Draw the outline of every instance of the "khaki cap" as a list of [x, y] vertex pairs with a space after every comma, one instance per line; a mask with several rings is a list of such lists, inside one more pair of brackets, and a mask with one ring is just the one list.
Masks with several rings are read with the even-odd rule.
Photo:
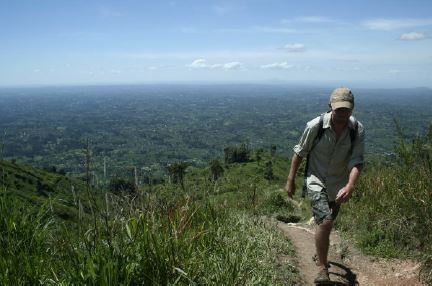
[[330, 104], [333, 110], [335, 109], [342, 108], [346, 108], [353, 109], [354, 107], [354, 97], [350, 89], [349, 89], [345, 87], [339, 87], [334, 90], [331, 94], [330, 100]]

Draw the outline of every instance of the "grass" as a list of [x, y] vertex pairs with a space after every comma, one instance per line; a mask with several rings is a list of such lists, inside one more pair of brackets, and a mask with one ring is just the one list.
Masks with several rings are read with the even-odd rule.
[[[285, 184], [289, 163], [287, 159], [262, 153], [261, 160], [225, 165], [224, 176], [213, 182], [209, 168], [187, 168], [184, 189], [170, 183], [142, 188], [138, 193], [120, 197], [93, 189], [89, 198], [85, 192], [84, 183], [64, 176], [0, 160], [0, 285], [138, 285], [293, 285], [301, 282], [294, 264], [279, 264], [277, 256], [294, 256], [292, 245], [272, 226], [263, 217], [306, 220], [310, 214], [306, 203], [296, 208], [280, 188]], [[431, 209], [432, 201], [432, 124], [426, 134], [407, 143], [399, 127], [400, 143], [395, 147], [396, 160], [380, 159], [367, 167], [349, 203], [343, 208], [337, 222], [337, 227], [355, 238], [361, 248], [368, 253], [388, 257], [412, 256], [422, 261], [421, 276], [426, 283], [432, 284], [432, 213]], [[340, 255], [346, 255], [348, 248], [341, 244]], [[269, 176], [268, 162], [272, 162], [272, 176]]]
[[[38, 205], [30, 207], [28, 199], [20, 199], [19, 190], [13, 190], [11, 185], [7, 185], [0, 194], [0, 236], [1, 240], [0, 261], [0, 285], [52, 284], [59, 285], [203, 285], [277, 285], [298, 284], [300, 280], [295, 266], [289, 263], [281, 264], [277, 256], [294, 256], [293, 247], [276, 228], [263, 219], [263, 215], [272, 215], [280, 211], [290, 212], [290, 206], [277, 190], [278, 181], [268, 181], [258, 177], [252, 180], [247, 180], [259, 166], [254, 162], [231, 166], [225, 177], [216, 184], [207, 180], [206, 170], [198, 170], [187, 174], [185, 190], [175, 185], [162, 185], [145, 188], [134, 196], [120, 197], [107, 193], [104, 199], [91, 200], [81, 191], [66, 200], [36, 195], [34, 188], [32, 193], [24, 192], [28, 197], [38, 198]], [[75, 220], [58, 216], [58, 209], [65, 204], [77, 214]], [[89, 200], [93, 203], [94, 215], [89, 215]], [[11, 170], [8, 175], [14, 176]]]
[[[54, 211], [56, 217], [69, 220], [77, 220], [78, 216], [74, 194], [84, 192], [85, 188], [82, 181], [66, 177], [59, 174], [49, 172], [27, 166], [6, 161], [0, 161], [0, 188], [6, 193], [19, 198], [23, 202], [28, 205], [40, 207], [45, 204], [49, 204], [50, 208]], [[88, 207], [87, 201], [83, 201], [83, 206]]]
[[[50, 174], [19, 165], [2, 161], [2, 191], [0, 195], [0, 269], [0, 284], [13, 285], [41, 284], [132, 285], [138, 284], [155, 285], [286, 285], [302, 283], [293, 263], [279, 265], [277, 256], [294, 256], [292, 245], [262, 217], [277, 217], [282, 220], [307, 220], [310, 215], [309, 206], [296, 195], [300, 208], [287, 198], [281, 187], [285, 184], [289, 163], [287, 159], [264, 153], [260, 162], [255, 161], [225, 165], [224, 176], [213, 182], [209, 168], [187, 168], [184, 189], [177, 185], [165, 184], [142, 188], [137, 194], [117, 197], [109, 193], [92, 192], [97, 198], [88, 198], [79, 183], [55, 174]], [[397, 157], [391, 160], [377, 160], [367, 166], [349, 203], [342, 208], [336, 227], [352, 236], [363, 250], [369, 254], [387, 257], [413, 257], [422, 260], [421, 276], [426, 283], [432, 283], [432, 249], [429, 242], [432, 238], [432, 195], [432, 167], [431, 155], [432, 130], [424, 136], [415, 138], [409, 145], [403, 138], [396, 149]], [[265, 179], [265, 164], [272, 160], [273, 180]], [[342, 244], [341, 255], [346, 255], [346, 249]], [[93, 217], [90, 213], [90, 203], [95, 211]], [[69, 189], [72, 184], [77, 186], [74, 192]]]
[[396, 148], [397, 160], [383, 160], [367, 167], [349, 203], [343, 209], [337, 223], [340, 229], [353, 235], [361, 248], [370, 254], [388, 257], [413, 257], [423, 261], [422, 277], [426, 283], [432, 283], [431, 261], [432, 251], [430, 244], [432, 237], [432, 213], [431, 209], [432, 199], [430, 192], [432, 188], [432, 172], [431, 168], [432, 162], [432, 125], [427, 135], [415, 137], [410, 144], [404, 141], [402, 134], [399, 144]]

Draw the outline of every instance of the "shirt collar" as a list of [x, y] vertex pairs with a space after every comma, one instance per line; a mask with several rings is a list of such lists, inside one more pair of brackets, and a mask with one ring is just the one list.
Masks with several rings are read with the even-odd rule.
[[331, 127], [331, 112], [328, 112], [324, 114], [323, 121], [323, 128], [326, 129], [330, 127]]
[[[323, 121], [323, 128], [326, 129], [330, 127], [331, 127], [331, 112], [327, 112], [324, 114]], [[350, 116], [350, 119], [348, 123], [348, 127], [350, 128], [354, 128], [354, 122], [355, 120], [353, 116]]]

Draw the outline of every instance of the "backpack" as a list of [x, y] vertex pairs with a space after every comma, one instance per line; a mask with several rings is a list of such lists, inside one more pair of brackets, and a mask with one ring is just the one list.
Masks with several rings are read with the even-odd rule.
[[[302, 198], [304, 198], [307, 192], [307, 173], [309, 166], [309, 158], [312, 151], [319, 142], [321, 139], [324, 133], [323, 123], [324, 115], [327, 113], [324, 113], [320, 115], [320, 116], [318, 132], [313, 144], [312, 147], [308, 153], [306, 160], [306, 163], [304, 173], [304, 182], [302, 192]], [[350, 139], [351, 143], [350, 154], [352, 154], [353, 148], [353, 144], [356, 138], [358, 131], [358, 121], [353, 117], [352, 117], [354, 121], [353, 122], [354, 126], [350, 128]], [[330, 111], [326, 112], [329, 113]]]

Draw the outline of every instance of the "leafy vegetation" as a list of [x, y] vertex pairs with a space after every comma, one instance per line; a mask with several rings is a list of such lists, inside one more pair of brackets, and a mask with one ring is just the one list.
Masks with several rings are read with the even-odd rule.
[[423, 277], [428, 283], [432, 283], [431, 261], [432, 253], [430, 242], [432, 238], [432, 197], [430, 191], [432, 187], [432, 124], [424, 136], [415, 136], [408, 144], [399, 126], [397, 129], [400, 137], [399, 144], [395, 147], [396, 157], [392, 160], [382, 161], [369, 165], [354, 194], [349, 204], [344, 208], [338, 224], [341, 229], [353, 234], [361, 247], [369, 253], [381, 256], [395, 257], [405, 255], [416, 257], [423, 260]]
[[[211, 170], [212, 165], [205, 169], [192, 167], [186, 169], [184, 175], [184, 186], [172, 183], [148, 186], [137, 191], [134, 196], [120, 196], [107, 192], [103, 198], [98, 195], [90, 201], [94, 212], [75, 204], [79, 219], [75, 221], [55, 219], [48, 199], [39, 207], [29, 207], [28, 203], [19, 199], [15, 188], [6, 183], [0, 195], [0, 234], [2, 246], [0, 257], [0, 265], [4, 271], [0, 275], [0, 284], [36, 284], [134, 285], [138, 284], [157, 285], [179, 284], [184, 285], [198, 284], [213, 285], [282, 285], [299, 283], [300, 279], [294, 264], [278, 262], [277, 256], [294, 256], [292, 246], [277, 229], [262, 217], [285, 212], [290, 214], [292, 207], [282, 196], [278, 186], [284, 179], [288, 161], [282, 158], [276, 158], [275, 181], [270, 183], [264, 177], [263, 169], [255, 162], [229, 164], [224, 166], [225, 171], [215, 180]], [[10, 163], [2, 161], [2, 166], [7, 168], [9, 177], [14, 176]], [[80, 202], [86, 200], [86, 192], [82, 190], [75, 199]], [[32, 173], [38, 171], [29, 167], [15, 165]], [[39, 171], [42, 177], [60, 175]], [[34, 189], [28, 189], [28, 193], [40, 196]], [[59, 198], [56, 203], [71, 203]], [[269, 159], [269, 154], [261, 154]]]
[[226, 164], [248, 162], [250, 159], [250, 152], [251, 154], [249, 147], [245, 144], [241, 144], [239, 147], [235, 146], [231, 146], [224, 148], [224, 156], [225, 162]]

